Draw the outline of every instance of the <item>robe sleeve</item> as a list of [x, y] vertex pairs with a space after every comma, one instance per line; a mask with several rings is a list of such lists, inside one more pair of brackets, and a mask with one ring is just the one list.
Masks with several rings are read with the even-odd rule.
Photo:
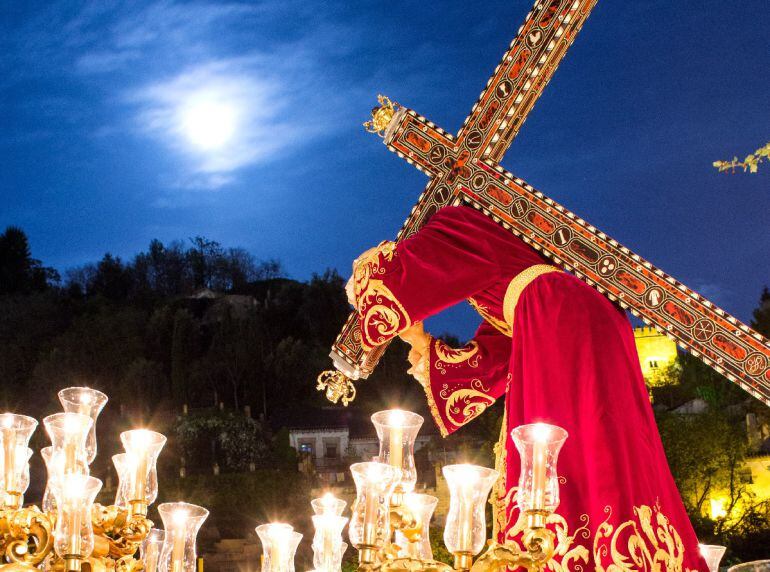
[[461, 348], [455, 350], [439, 339], [430, 339], [429, 352], [425, 353], [422, 360], [413, 370], [413, 374], [424, 388], [431, 413], [442, 435], [447, 436], [475, 418], [506, 392], [509, 375], [509, 362], [511, 354], [511, 340], [488, 323], [483, 321], [472, 341]]
[[484, 232], [476, 215], [466, 207], [446, 207], [436, 213], [418, 233], [398, 244], [385, 242], [361, 256], [354, 265], [354, 294], [361, 332], [362, 347], [368, 350], [389, 341], [414, 323], [457, 303], [492, 285], [501, 278], [500, 253], [505, 250], [500, 244], [499, 231]]

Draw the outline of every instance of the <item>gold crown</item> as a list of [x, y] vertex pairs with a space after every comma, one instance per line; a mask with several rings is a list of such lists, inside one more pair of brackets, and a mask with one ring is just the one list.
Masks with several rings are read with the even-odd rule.
[[396, 112], [401, 106], [397, 103], [393, 102], [386, 96], [378, 95], [378, 101], [381, 106], [373, 108], [371, 113], [372, 119], [363, 124], [367, 132], [378, 134], [380, 137], [384, 137], [386, 129]]

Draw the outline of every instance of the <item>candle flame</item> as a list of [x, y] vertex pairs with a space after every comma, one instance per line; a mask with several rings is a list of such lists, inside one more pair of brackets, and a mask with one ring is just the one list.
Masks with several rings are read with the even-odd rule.
[[533, 425], [532, 432], [532, 436], [535, 441], [539, 443], [544, 443], [548, 441], [551, 434], [551, 428], [548, 424], [542, 423], [537, 423]]

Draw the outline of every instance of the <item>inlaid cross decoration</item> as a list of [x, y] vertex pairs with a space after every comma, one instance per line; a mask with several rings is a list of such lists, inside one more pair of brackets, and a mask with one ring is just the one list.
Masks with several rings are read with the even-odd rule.
[[[380, 96], [380, 107], [374, 110], [366, 128], [381, 135], [387, 148], [429, 176], [430, 180], [397, 236], [397, 242], [413, 235], [440, 207], [463, 204], [476, 208], [547, 257], [558, 266], [575, 275], [645, 322], [663, 333], [765, 404], [770, 405], [770, 341], [692, 290], [501, 167], [501, 159], [588, 16], [597, 0], [537, 0], [457, 135], [451, 135], [417, 113]], [[319, 375], [318, 386], [330, 400], [347, 405], [355, 396], [354, 381], [370, 376], [388, 344], [364, 352], [356, 313], [352, 313], [336, 340], [330, 355], [336, 369]]]

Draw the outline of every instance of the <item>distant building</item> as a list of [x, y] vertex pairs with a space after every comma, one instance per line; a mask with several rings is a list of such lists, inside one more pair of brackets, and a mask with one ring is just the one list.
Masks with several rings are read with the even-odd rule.
[[677, 347], [675, 342], [651, 327], [640, 327], [634, 329], [635, 342], [643, 375], [649, 385], [655, 385], [657, 376], [676, 360], [677, 354]]
[[[309, 411], [304, 411], [297, 414], [301, 421], [292, 420], [289, 431], [289, 445], [297, 451], [300, 471], [315, 476], [323, 485], [341, 487], [353, 486], [349, 471], [349, 465], [354, 462], [371, 460], [379, 454], [379, 443], [369, 417], [356, 410], [336, 408], [322, 408]], [[436, 434], [431, 425], [425, 424], [415, 443], [416, 461], [420, 466], [417, 474], [432, 481], [434, 477], [432, 467], [429, 463], [426, 446], [431, 443]]]

